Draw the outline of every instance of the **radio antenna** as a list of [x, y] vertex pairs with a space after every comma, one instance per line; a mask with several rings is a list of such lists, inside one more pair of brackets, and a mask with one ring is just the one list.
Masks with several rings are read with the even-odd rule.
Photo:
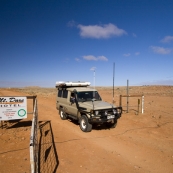
[[93, 80], [94, 86], [93, 98], [95, 99], [95, 68], [94, 70], [94, 80], [93, 78], [94, 82]]
[[113, 63], [113, 105], [114, 103], [114, 79], [115, 67], [115, 63]]
[[93, 100], [92, 98], [93, 109], [94, 111], [94, 106], [95, 94], [95, 70], [94, 68], [93, 80], [93, 84], [94, 88], [93, 93]]

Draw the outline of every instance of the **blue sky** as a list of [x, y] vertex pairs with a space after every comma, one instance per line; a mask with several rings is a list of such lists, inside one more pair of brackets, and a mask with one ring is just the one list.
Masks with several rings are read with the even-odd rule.
[[173, 0], [89, 0], [47, 0], [43, 1], [31, 0], [0, 0], [0, 65], [1, 69], [0, 78], [0, 87], [20, 87], [29, 86], [54, 87], [56, 81], [90, 81], [93, 86], [94, 80], [94, 69], [95, 71], [95, 84], [98, 86], [112, 86], [113, 76], [113, 63], [115, 63], [115, 86], [125, 86], [128, 78], [130, 85], [149, 85], [153, 84], [166, 85], [173, 85]]

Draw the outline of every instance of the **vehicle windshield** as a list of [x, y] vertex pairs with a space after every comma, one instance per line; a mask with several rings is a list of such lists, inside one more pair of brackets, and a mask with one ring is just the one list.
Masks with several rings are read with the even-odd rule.
[[93, 101], [101, 101], [102, 100], [98, 92], [96, 91], [86, 91], [84, 92], [78, 92], [77, 95], [78, 102]]

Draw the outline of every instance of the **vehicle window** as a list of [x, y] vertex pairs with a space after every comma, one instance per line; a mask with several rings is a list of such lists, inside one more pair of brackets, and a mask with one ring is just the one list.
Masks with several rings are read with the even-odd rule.
[[58, 97], [67, 98], [68, 94], [68, 91], [66, 90], [58, 90]]
[[68, 92], [67, 90], [63, 90], [63, 98], [67, 98]]
[[58, 97], [61, 97], [62, 95], [62, 90], [58, 90]]
[[79, 102], [90, 101], [92, 101], [92, 99], [99, 100], [101, 100], [101, 97], [100, 97], [98, 92], [96, 90], [95, 92], [91, 91], [86, 91], [88, 92], [78, 92], [77, 94], [77, 98]]
[[95, 95], [95, 99], [97, 100], [101, 100], [101, 98], [98, 92], [96, 90]]

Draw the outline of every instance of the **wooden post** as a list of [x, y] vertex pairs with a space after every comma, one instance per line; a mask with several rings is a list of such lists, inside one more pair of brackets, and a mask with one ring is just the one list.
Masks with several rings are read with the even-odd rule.
[[140, 99], [138, 99], [138, 115], [139, 113], [139, 109], [140, 103]]
[[121, 108], [122, 104], [122, 95], [120, 95], [119, 105]]
[[1, 121], [1, 127], [3, 130], [3, 121]]

